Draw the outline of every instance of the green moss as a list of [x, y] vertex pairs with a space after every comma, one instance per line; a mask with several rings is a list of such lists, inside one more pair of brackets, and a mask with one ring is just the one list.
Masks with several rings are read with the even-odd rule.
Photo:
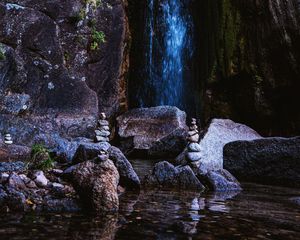
[[6, 58], [4, 50], [2, 45], [0, 43], [0, 61], [4, 61]]
[[55, 163], [55, 161], [51, 158], [49, 150], [44, 147], [44, 146], [40, 144], [36, 144], [32, 146], [31, 153], [31, 159], [28, 165], [30, 169], [47, 170], [51, 169], [54, 167]]
[[106, 42], [105, 37], [105, 36], [104, 32], [100, 31], [97, 31], [94, 27], [92, 30], [92, 42], [90, 46], [90, 49], [93, 50], [98, 50], [101, 44], [105, 43]]

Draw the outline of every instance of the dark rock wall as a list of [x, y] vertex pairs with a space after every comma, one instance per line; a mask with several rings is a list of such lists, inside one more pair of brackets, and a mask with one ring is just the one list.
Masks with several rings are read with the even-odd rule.
[[199, 86], [201, 109], [201, 116], [206, 122], [213, 117], [228, 117], [247, 124], [266, 135], [295, 135], [300, 134], [300, 113], [298, 105], [300, 98], [300, 6], [299, 0], [270, 1], [272, 0], [261, 1], [251, 0], [247, 1], [239, 0], [203, 0], [196, 3], [195, 20], [197, 24], [199, 44], [198, 48], [199, 70]]
[[[86, 1], [80, 0], [45, 0], [41, 1], [35, 0], [15, 0], [5, 1], [1, 0], [0, 5], [0, 95], [1, 104], [0, 115], [7, 114], [25, 115], [29, 118], [48, 115], [55, 119], [58, 115], [68, 116], [70, 119], [78, 117], [96, 117], [99, 111], [105, 111], [110, 117], [126, 107], [126, 89], [125, 79], [128, 66], [128, 59], [126, 53], [127, 42], [129, 38], [123, 0]], [[20, 99], [19, 103], [28, 103], [25, 107], [19, 111], [9, 112], [10, 106], [3, 106], [8, 102], [12, 103], [10, 99]], [[1, 127], [1, 131], [15, 123], [14, 116], [10, 115], [8, 125]]]

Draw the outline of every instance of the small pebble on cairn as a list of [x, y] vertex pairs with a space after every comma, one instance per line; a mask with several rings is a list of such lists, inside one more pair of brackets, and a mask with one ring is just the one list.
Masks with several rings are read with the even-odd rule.
[[109, 142], [110, 130], [109, 126], [109, 122], [106, 120], [106, 116], [105, 113], [101, 113], [100, 116], [100, 120], [98, 121], [98, 125], [96, 130], [95, 131], [95, 142]]
[[192, 118], [192, 120], [190, 128], [189, 127], [190, 131], [188, 133], [188, 139], [187, 139], [189, 143], [193, 143], [191, 142], [198, 143], [199, 141], [199, 135], [196, 119], [194, 118]]
[[7, 144], [13, 144], [12, 138], [10, 134], [5, 134], [4, 143]]

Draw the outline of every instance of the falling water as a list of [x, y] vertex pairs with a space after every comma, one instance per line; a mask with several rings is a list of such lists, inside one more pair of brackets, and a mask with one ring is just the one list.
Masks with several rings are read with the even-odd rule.
[[188, 68], [187, 63], [192, 57], [193, 52], [192, 37], [192, 33], [193, 23], [187, 7], [189, 0], [147, 0], [146, 22], [145, 33], [145, 43], [147, 46], [145, 57], [145, 68], [144, 73], [146, 78], [143, 85], [140, 89], [138, 94], [139, 95], [140, 106], [145, 106], [172, 105], [184, 109], [186, 104], [184, 98], [186, 86]]

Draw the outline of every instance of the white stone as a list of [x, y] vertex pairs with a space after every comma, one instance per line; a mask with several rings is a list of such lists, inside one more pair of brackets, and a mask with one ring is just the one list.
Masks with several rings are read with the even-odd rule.
[[0, 176], [0, 183], [3, 183], [7, 181], [9, 177], [9, 174], [5, 173], [1, 173]]
[[190, 143], [188, 146], [188, 151], [191, 152], [200, 152], [201, 150], [201, 148], [199, 144], [197, 143]]
[[34, 180], [37, 185], [37, 186], [41, 187], [45, 187], [47, 186], [49, 181], [48, 180], [45, 176], [43, 171], [38, 171], [34, 173]]
[[4, 143], [9, 145], [13, 144], [13, 141], [4, 141]]
[[63, 185], [59, 183], [54, 182], [53, 184], [52, 182], [52, 187], [55, 188], [64, 188], [64, 185]]
[[251, 140], [258, 139], [262, 138], [258, 133], [249, 127], [245, 125], [234, 122], [228, 119], [213, 119], [208, 128], [203, 138], [200, 142], [200, 147], [201, 163], [208, 171], [213, 170], [218, 170], [223, 169], [223, 149], [226, 144], [230, 142], [242, 140]]
[[188, 152], [186, 156], [189, 161], [193, 162], [201, 160], [201, 153], [199, 152]]

